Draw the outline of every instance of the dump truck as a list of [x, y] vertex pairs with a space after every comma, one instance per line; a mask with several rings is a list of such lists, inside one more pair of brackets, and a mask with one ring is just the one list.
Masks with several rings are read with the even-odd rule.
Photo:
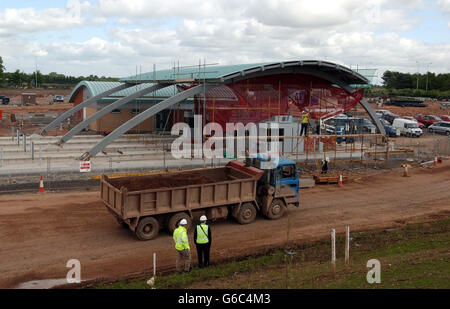
[[265, 170], [260, 168], [265, 160], [261, 158], [249, 158], [244, 161], [230, 161], [225, 167], [207, 168], [175, 172], [164, 172], [152, 175], [111, 178], [102, 174], [101, 183], [101, 198], [109, 212], [116, 217], [117, 221], [131, 230], [141, 240], [149, 240], [155, 238], [163, 227], [172, 233], [181, 219], [186, 219], [188, 223], [188, 229], [192, 229], [193, 224], [201, 215], [205, 215], [212, 221], [231, 217], [241, 224], [248, 224], [254, 221], [258, 213], [269, 219], [280, 219], [285, 213], [288, 206], [299, 207], [299, 179], [296, 162], [282, 158], [277, 163], [275, 168]]

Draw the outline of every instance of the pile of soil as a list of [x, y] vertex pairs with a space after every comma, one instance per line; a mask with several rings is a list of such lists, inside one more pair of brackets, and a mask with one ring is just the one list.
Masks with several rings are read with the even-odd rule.
[[111, 184], [119, 190], [122, 186], [128, 189], [128, 191], [138, 191], [142, 190], [155, 189], [170, 188], [179, 187], [189, 185], [194, 185], [212, 183], [212, 180], [199, 173], [192, 173], [188, 174], [182, 174], [160, 175], [141, 176], [124, 178], [110, 179]]

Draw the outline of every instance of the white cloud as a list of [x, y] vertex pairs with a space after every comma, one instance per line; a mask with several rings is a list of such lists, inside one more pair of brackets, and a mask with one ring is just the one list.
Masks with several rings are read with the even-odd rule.
[[65, 9], [57, 8], [48, 8], [50, 9], [37, 10], [33, 8], [7, 9], [0, 13], [0, 36], [15, 35], [26, 33], [38, 33], [43, 31], [67, 29], [83, 25], [85, 21], [82, 13], [89, 8], [90, 5], [88, 1], [82, 2], [78, 0], [69, 0]]
[[154, 0], [150, 1], [146, 0], [135, 0], [131, 1], [127, 0], [98, 0], [98, 6], [93, 10], [98, 14], [106, 16], [119, 16], [133, 18], [149, 18], [172, 17], [202, 18], [214, 15], [216, 15], [222, 1], [216, 0], [205, 1], [193, 0], [185, 0], [181, 1], [171, 0]]
[[450, 0], [437, 0], [438, 5], [439, 5], [444, 12], [449, 13], [450, 13]]
[[444, 13], [447, 18], [449, 19], [447, 26], [450, 28], [450, 0], [437, 0], [437, 2], [439, 6]]
[[[16, 68], [34, 71], [34, 55], [38, 55], [38, 61], [43, 72], [55, 71], [73, 75], [103, 75], [126, 76], [135, 74], [136, 65], [142, 65], [142, 71], [151, 71], [154, 63], [160, 69], [170, 67], [173, 61], [180, 61], [180, 65], [198, 64], [199, 59], [226, 64], [299, 59], [321, 59], [354, 66], [376, 67], [383, 71], [387, 69], [414, 72], [418, 69], [416, 62], [434, 62], [430, 70], [438, 72], [450, 72], [450, 43], [440, 44], [430, 44], [403, 37], [402, 32], [414, 29], [420, 21], [410, 13], [424, 7], [425, 1], [349, 0], [334, 1], [274, 0], [225, 1], [215, 0], [206, 1], [194, 0], [179, 1], [167, 0], [99, 0], [95, 4], [74, 0], [62, 9], [21, 9], [0, 17], [0, 29], [6, 29], [0, 44], [10, 47], [2, 55], [8, 71]], [[35, 41], [40, 32], [52, 29], [66, 29], [96, 25], [103, 25], [95, 28], [96, 34], [85, 33], [83, 38], [79, 39], [81, 31], [77, 32], [78, 41], [67, 36], [68, 31], [56, 34], [55, 38], [67, 37], [59, 43], [56, 39]], [[450, 1], [436, 0], [443, 12], [450, 12]], [[34, 33], [31, 37], [4, 36], [5, 34]], [[19, 21], [11, 19], [12, 13], [20, 15]]]

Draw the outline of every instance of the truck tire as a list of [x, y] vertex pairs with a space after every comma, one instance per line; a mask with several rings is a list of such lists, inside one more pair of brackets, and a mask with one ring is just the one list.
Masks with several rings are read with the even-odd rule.
[[174, 230], [178, 227], [179, 220], [180, 222], [182, 219], [186, 219], [188, 223], [186, 228], [189, 232], [191, 230], [193, 226], [191, 217], [186, 213], [182, 212], [180, 212], [171, 216], [168, 222], [168, 228], [170, 233], [173, 234]]
[[236, 216], [237, 221], [241, 224], [248, 224], [254, 221], [256, 217], [257, 213], [257, 211], [255, 207], [252, 203], [246, 203], [242, 204]]
[[266, 213], [267, 218], [271, 219], [272, 220], [278, 219], [284, 216], [284, 215], [286, 211], [286, 206], [284, 202], [282, 200], [278, 199], [274, 199], [270, 205], [269, 206]]
[[160, 227], [159, 221], [152, 217], [145, 217], [140, 220], [136, 228], [135, 233], [139, 240], [149, 240], [154, 238], [158, 235]]

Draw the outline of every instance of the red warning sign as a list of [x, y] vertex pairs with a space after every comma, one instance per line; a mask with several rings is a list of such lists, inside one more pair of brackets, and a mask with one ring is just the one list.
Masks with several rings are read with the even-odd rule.
[[80, 172], [90, 172], [91, 170], [91, 162], [89, 161], [81, 161], [80, 164]]

